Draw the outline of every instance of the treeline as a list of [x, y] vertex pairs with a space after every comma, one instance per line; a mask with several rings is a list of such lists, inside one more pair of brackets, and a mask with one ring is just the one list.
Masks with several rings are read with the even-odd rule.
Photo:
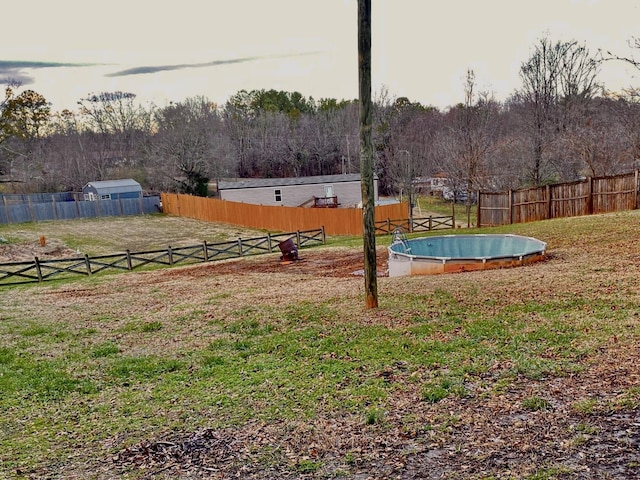
[[[9, 82], [0, 109], [0, 192], [78, 191], [87, 181], [134, 177], [149, 191], [175, 191], [206, 196], [208, 181], [232, 177], [282, 177], [350, 173], [359, 171], [358, 101], [354, 100], [314, 99], [300, 93], [271, 90], [239, 91], [221, 106], [199, 96], [162, 106], [140, 104], [132, 92], [106, 92], [91, 94], [78, 102], [78, 111], [51, 112], [47, 99], [32, 90], [23, 90]], [[446, 174], [457, 192], [505, 189], [614, 174], [637, 168], [640, 151], [640, 101], [635, 89], [612, 93], [597, 81], [601, 61], [576, 42], [555, 42], [543, 37], [520, 69], [522, 84], [505, 102], [496, 101], [489, 92], [478, 92], [474, 72], [468, 70], [464, 85], [464, 95], [459, 104], [443, 110], [380, 92], [375, 95], [374, 128], [375, 161], [382, 194], [411, 193], [414, 178]]]

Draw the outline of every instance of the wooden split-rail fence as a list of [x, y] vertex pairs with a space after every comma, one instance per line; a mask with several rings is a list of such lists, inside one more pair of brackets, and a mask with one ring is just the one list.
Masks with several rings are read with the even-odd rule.
[[429, 231], [443, 229], [451, 229], [455, 228], [455, 221], [453, 216], [429, 216], [429, 217], [409, 219], [388, 219], [375, 222], [375, 228], [376, 234], [392, 234], [397, 228], [401, 228], [408, 232]]
[[108, 270], [132, 271], [147, 266], [173, 266], [181, 264], [198, 263], [234, 258], [257, 254], [271, 253], [280, 251], [279, 244], [292, 238], [298, 248], [326, 243], [324, 228], [310, 230], [289, 233], [267, 234], [267, 236], [213, 243], [204, 242], [199, 245], [177, 247], [139, 252], [129, 252], [89, 257], [88, 255], [60, 259], [42, 260], [35, 257], [33, 261], [12, 262], [0, 264], [0, 286], [39, 282], [55, 279], [65, 279], [77, 276], [87, 276]]
[[[108, 270], [130, 271], [151, 266], [173, 266], [181, 264], [206, 262], [279, 251], [279, 243], [292, 238], [298, 248], [326, 243], [325, 231], [323, 227], [317, 229], [275, 234], [252, 238], [213, 243], [204, 242], [198, 245], [177, 247], [139, 252], [126, 251], [122, 253], [94, 256], [83, 256], [44, 260], [37, 257], [30, 261], [11, 262], [0, 264], [0, 286], [39, 282], [55, 279], [70, 278], [76, 276], [88, 276]], [[430, 216], [423, 218], [413, 218], [411, 228], [409, 219], [388, 219], [375, 222], [376, 234], [390, 234], [398, 228], [413, 232], [456, 228], [453, 216]]]

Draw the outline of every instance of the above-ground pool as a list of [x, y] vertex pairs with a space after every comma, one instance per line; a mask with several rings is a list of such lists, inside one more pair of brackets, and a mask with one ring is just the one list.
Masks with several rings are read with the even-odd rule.
[[463, 235], [449, 235], [408, 239], [402, 235], [394, 235], [394, 241], [388, 249], [389, 257], [388, 265], [390, 277], [413, 275], [423, 275], [511, 267], [539, 261], [545, 258], [546, 243], [534, 238], [508, 234], [467, 234]]

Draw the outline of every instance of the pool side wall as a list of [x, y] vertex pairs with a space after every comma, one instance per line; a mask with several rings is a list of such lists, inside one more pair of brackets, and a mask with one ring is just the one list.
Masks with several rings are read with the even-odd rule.
[[493, 258], [487, 259], [445, 259], [423, 258], [390, 252], [388, 265], [389, 269], [389, 277], [394, 277], [412, 275], [430, 275], [446, 273], [457, 273], [471, 271], [516, 267], [544, 260], [545, 256], [544, 252], [537, 252], [532, 254], [516, 257]]

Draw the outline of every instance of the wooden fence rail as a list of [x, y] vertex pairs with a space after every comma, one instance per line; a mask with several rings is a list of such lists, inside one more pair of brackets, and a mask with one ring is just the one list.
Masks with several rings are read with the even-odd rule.
[[298, 248], [326, 243], [324, 228], [310, 230], [266, 235], [267, 236], [213, 243], [204, 242], [200, 245], [195, 245], [138, 252], [127, 252], [92, 257], [85, 256], [60, 259], [44, 260], [35, 257], [33, 261], [13, 262], [0, 264], [0, 286], [39, 282], [48, 280], [92, 275], [109, 269], [114, 270], [131, 271], [149, 265], [172, 266], [180, 264], [199, 263], [278, 251], [280, 243], [291, 238]]
[[[180, 264], [199, 263], [278, 251], [279, 243], [292, 238], [299, 249], [311, 245], [324, 244], [326, 240], [325, 229], [322, 227], [317, 229], [275, 234], [270, 233], [265, 236], [214, 243], [203, 242], [199, 245], [195, 245], [137, 252], [126, 251], [121, 253], [104, 255], [75, 257], [60, 259], [42, 260], [35, 256], [34, 261], [12, 262], [0, 264], [0, 286], [39, 282], [53, 279], [68, 278], [79, 275], [84, 276], [96, 274], [106, 270], [132, 271], [149, 265], [172, 266]], [[426, 231], [455, 228], [453, 216], [430, 216], [422, 218], [413, 218], [413, 228], [409, 229], [409, 219], [388, 219], [376, 222], [376, 234], [390, 234], [397, 228], [403, 228], [408, 231]]]
[[407, 231], [415, 232], [422, 231], [429, 231], [441, 229], [451, 229], [455, 228], [455, 225], [453, 216], [428, 216], [430, 217], [418, 218], [413, 218], [413, 223], [410, 229], [409, 224], [410, 220], [406, 218], [402, 219], [388, 219], [375, 222], [376, 234], [390, 234], [397, 228], [401, 228]]

